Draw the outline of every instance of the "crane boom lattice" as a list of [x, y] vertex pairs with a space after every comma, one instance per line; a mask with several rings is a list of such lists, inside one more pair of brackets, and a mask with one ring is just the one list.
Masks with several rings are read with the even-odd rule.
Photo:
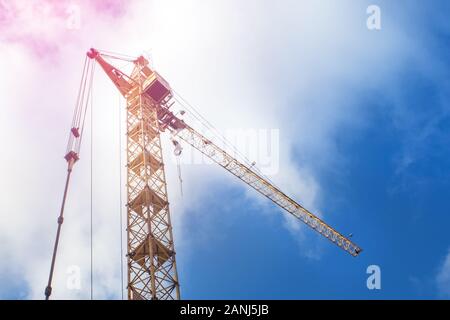
[[192, 128], [186, 125], [185, 129], [178, 131], [177, 136], [224, 168], [260, 193], [297, 218], [338, 246], [352, 255], [356, 256], [362, 251], [359, 247], [347, 238], [302, 206], [288, 196], [266, 179], [251, 169], [247, 165], [243, 164]]

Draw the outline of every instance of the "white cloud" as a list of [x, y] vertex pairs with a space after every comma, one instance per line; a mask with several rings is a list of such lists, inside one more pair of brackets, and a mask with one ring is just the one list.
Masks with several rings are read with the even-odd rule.
[[450, 296], [450, 250], [449, 250], [442, 264], [439, 269], [438, 273], [436, 277], [436, 281], [438, 288], [440, 294], [444, 297], [449, 298]]
[[[1, 257], [10, 257], [9, 265], [0, 264], [0, 274], [10, 274], [12, 265], [29, 286], [29, 298], [42, 299], [46, 282], [65, 172], [65, 164], [62, 158], [71, 114], [81, 71], [83, 55], [90, 46], [121, 53], [136, 54], [150, 50], [153, 66], [168, 79], [172, 86], [218, 128], [280, 128], [280, 173], [270, 177], [296, 199], [317, 212], [327, 205], [317, 202], [320, 189], [315, 170], [332, 167], [343, 159], [336, 146], [334, 136], [342, 128], [349, 130], [364, 126], [367, 110], [357, 103], [356, 93], [367, 89], [384, 87], [386, 79], [409, 63], [417, 61], [418, 47], [394, 22], [378, 34], [367, 32], [365, 6], [351, 2], [286, 1], [284, 5], [264, 3], [257, 1], [219, 1], [135, 1], [124, 16], [115, 20], [98, 18], [87, 8], [83, 8], [81, 30], [71, 30], [70, 40], [57, 43], [58, 51], [51, 59], [27, 53], [22, 43], [0, 42], [0, 67], [5, 76], [0, 79], [0, 94], [3, 106], [0, 110], [0, 125], [4, 154], [0, 159], [0, 210]], [[95, 277], [96, 298], [119, 297], [118, 176], [118, 96], [112, 84], [98, 69], [95, 85], [95, 174], [94, 178], [95, 202]], [[89, 150], [87, 137], [82, 152], [82, 159], [76, 165], [70, 191], [54, 283], [54, 298], [89, 298]], [[165, 149], [177, 251], [189, 249], [189, 236], [183, 233], [183, 206], [192, 208], [198, 204], [212, 183], [241, 183], [219, 168], [183, 166], [185, 196], [181, 203], [175, 166], [169, 164], [170, 149]], [[67, 267], [75, 264], [82, 268], [82, 292], [70, 291], [65, 286]], [[306, 243], [301, 240], [304, 236], [288, 218], [285, 222], [304, 248], [320, 248], [322, 239], [314, 238]], [[294, 157], [293, 150], [302, 155], [301, 161]], [[261, 198], [249, 193], [253, 201]], [[333, 214], [324, 211], [324, 219]], [[341, 216], [341, 225], [345, 225], [345, 216]], [[59, 34], [44, 40], [59, 38]], [[311, 251], [310, 256], [317, 256], [316, 251]]]

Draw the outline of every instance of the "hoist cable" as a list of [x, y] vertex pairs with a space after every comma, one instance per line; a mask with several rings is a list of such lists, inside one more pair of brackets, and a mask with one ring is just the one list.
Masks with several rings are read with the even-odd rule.
[[[77, 115], [80, 104], [81, 94], [82, 90], [79, 90], [77, 97], [76, 104], [74, 110], [74, 112], [72, 122], [72, 126], [74, 126], [76, 125]], [[87, 57], [86, 55], [83, 68], [82, 77], [80, 81], [80, 88], [82, 87], [85, 77], [86, 71], [87, 73], [88, 61]]]
[[183, 182], [181, 173], [181, 169], [180, 156], [176, 156], [177, 160], [177, 167], [178, 177], [180, 185], [180, 192], [182, 198], [183, 196]]
[[104, 50], [99, 50], [97, 51], [103, 55], [101, 56], [107, 56], [114, 59], [123, 60], [131, 62], [134, 62], [136, 59], [137, 58], [129, 55], [122, 54]]
[[61, 233], [61, 229], [64, 219], [64, 212], [68, 189], [73, 166], [79, 158], [79, 151], [82, 134], [84, 130], [84, 121], [80, 123], [81, 117], [86, 113], [89, 100], [89, 95], [85, 96], [86, 90], [86, 85], [89, 78], [90, 78], [89, 87], [92, 86], [92, 64], [85, 59], [77, 101], [74, 112], [67, 147], [67, 152], [64, 158], [66, 159], [68, 165], [66, 179], [60, 211], [57, 221], [58, 225], [53, 250], [48, 282], [45, 291], [45, 299], [49, 300], [52, 290], [52, 283], [58, 247]]
[[176, 96], [174, 97], [176, 101], [187, 109], [188, 113], [202, 125], [207, 129], [211, 131], [223, 144], [227, 146], [235, 152], [235, 154], [241, 157], [241, 161], [245, 163], [250, 168], [257, 172], [260, 176], [264, 178], [275, 186], [277, 185], [268, 177], [253, 163], [241, 152], [216, 128], [204, 117], [201, 114], [198, 110], [177, 92], [173, 90]]
[[121, 114], [122, 110], [121, 109], [120, 98], [121, 98], [119, 93], [119, 109], [118, 107], [119, 113], [119, 153], [119, 202], [120, 204], [119, 209], [119, 213], [120, 243], [120, 264], [121, 286], [121, 299], [124, 300], [124, 275], [123, 271], [124, 267], [123, 250], [123, 228], [122, 224], [123, 218], [122, 205], [122, 134], [121, 129], [122, 125]]
[[[93, 122], [94, 124], [93, 101], [93, 97], [92, 86], [90, 88], [90, 100], [91, 104], [90, 109], [90, 124], [91, 128], [90, 147], [90, 151], [91, 155], [90, 160], [90, 299], [93, 300], [93, 157], [94, 137], [93, 139], [94, 133], [94, 127]], [[91, 80], [92, 85], [92, 78], [93, 73], [92, 71]]]
[[[91, 65], [90, 71], [90, 75], [88, 93], [87, 95], [86, 106], [89, 102], [89, 98], [91, 98], [91, 114], [92, 112], [92, 96], [93, 78], [95, 70], [95, 65], [93, 62]], [[83, 136], [85, 122], [87, 111], [87, 107], [84, 111], [83, 121], [82, 122], [81, 127], [80, 138], [77, 145], [76, 150], [77, 154], [78, 153], [80, 149]]]
[[[83, 100], [85, 97], [86, 86], [88, 79], [88, 75], [84, 78], [81, 95], [81, 100], [79, 105], [83, 106]], [[78, 108], [75, 122], [75, 126], [78, 127], [80, 125], [81, 113], [83, 112], [82, 108]], [[89, 72], [91, 64], [91, 60], [88, 60], [87, 67], [87, 75]]]
[[[79, 109], [81, 104], [80, 100], [81, 100], [82, 89], [85, 77], [87, 70], [88, 61], [86, 56], [84, 63], [82, 75], [82, 77], [80, 81], [80, 88], [78, 92], [77, 98], [73, 114], [71, 128], [73, 128], [77, 127], [77, 121]], [[73, 143], [74, 136], [73, 135], [72, 131], [69, 132], [69, 137], [66, 152], [67, 153], [69, 152]]]
[[181, 96], [181, 95], [174, 91], [178, 98], [182, 100], [184, 103], [180, 102], [175, 96], [175, 100], [177, 101], [184, 106], [187, 107], [192, 110], [191, 112], [193, 117], [198, 120], [200, 124], [214, 133], [215, 132], [216, 137], [222, 141], [222, 143], [232, 149], [238, 155], [249, 165], [251, 165], [251, 163], [249, 159], [243, 154], [216, 128], [205, 118], [201, 115], [201, 113]]

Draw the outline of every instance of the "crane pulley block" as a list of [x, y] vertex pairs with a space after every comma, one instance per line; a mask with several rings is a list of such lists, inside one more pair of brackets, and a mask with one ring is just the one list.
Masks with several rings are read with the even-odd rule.
[[72, 127], [71, 130], [71, 132], [75, 138], [79, 138], [80, 136], [79, 128], [75, 127]]
[[64, 157], [68, 163], [74, 163], [79, 160], [79, 158], [78, 154], [74, 151], [71, 151], [67, 153]]

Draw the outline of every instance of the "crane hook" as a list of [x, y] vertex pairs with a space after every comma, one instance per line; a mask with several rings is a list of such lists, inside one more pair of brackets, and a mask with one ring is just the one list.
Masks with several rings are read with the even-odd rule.
[[182, 148], [183, 149], [181, 145], [177, 140], [173, 139], [171, 140], [175, 148], [174, 149], [174, 155], [176, 156], [180, 156], [182, 152]]

